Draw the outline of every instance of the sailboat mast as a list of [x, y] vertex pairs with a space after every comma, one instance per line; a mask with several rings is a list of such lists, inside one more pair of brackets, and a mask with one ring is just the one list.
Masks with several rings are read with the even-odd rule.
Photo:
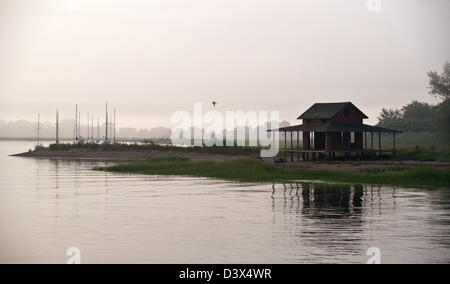
[[114, 107], [114, 123], [113, 125], [114, 127], [113, 131], [114, 135], [114, 139], [113, 140], [115, 144], [116, 140], [116, 110]]
[[110, 114], [109, 119], [110, 123], [109, 124], [109, 130], [110, 132], [109, 131], [111, 137], [112, 135], [112, 118]]
[[98, 134], [97, 132], [98, 136], [98, 141], [100, 141], [100, 133], [99, 120], [99, 116], [97, 119], [97, 128], [98, 132], [97, 130]]
[[108, 139], [108, 106], [106, 101], [106, 120], [105, 135], [105, 141], [109, 140]]
[[56, 112], [56, 144], [59, 144], [59, 114], [57, 109]]
[[77, 119], [78, 112], [78, 108], [76, 103], [75, 119], [74, 124], [74, 135], [75, 143], [78, 139], [78, 135], [77, 130], [78, 128], [77, 124], [78, 126], [78, 117]]
[[80, 137], [81, 139], [81, 111], [79, 111], [78, 116], [78, 134]]
[[89, 140], [89, 134], [90, 130], [89, 125], [89, 111], [87, 114], [87, 140]]
[[38, 119], [37, 134], [37, 144], [39, 147], [40, 143], [40, 113], [38, 113]]
[[94, 118], [92, 114], [91, 121], [91, 138], [93, 141], [94, 137]]

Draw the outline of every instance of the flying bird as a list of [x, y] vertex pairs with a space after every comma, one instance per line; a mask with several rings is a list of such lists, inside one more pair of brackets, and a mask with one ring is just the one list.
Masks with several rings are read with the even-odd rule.
[[217, 104], [217, 103], [218, 102], [214, 101], [212, 103], [214, 108]]

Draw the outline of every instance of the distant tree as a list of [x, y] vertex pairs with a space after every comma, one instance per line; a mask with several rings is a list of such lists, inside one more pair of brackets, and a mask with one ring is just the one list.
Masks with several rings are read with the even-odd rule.
[[389, 109], [383, 108], [378, 118], [379, 122], [378, 126], [400, 130], [404, 131], [415, 132], [428, 132], [433, 131], [433, 123], [435, 114], [433, 106], [423, 102], [413, 101], [413, 102], [405, 106], [400, 109]]
[[415, 100], [413, 102], [406, 105], [406, 106], [402, 107], [403, 117], [404, 119], [417, 120], [429, 119], [433, 117], [434, 115], [433, 108], [434, 107], [429, 104], [424, 102], [420, 102]]
[[435, 71], [428, 72], [429, 82], [429, 93], [437, 98], [442, 99], [442, 102], [434, 106], [427, 103], [417, 101], [413, 101], [400, 109], [389, 109], [383, 108], [378, 118], [379, 120], [378, 126], [396, 129], [404, 131], [419, 132], [439, 131], [446, 142], [450, 137], [450, 63], [446, 62], [443, 67], [443, 71], [440, 75]]
[[445, 62], [443, 69], [443, 73], [439, 75], [436, 71], [431, 71], [428, 73], [429, 81], [429, 87], [428, 87], [430, 94], [443, 100], [449, 99], [450, 95], [450, 64], [449, 62]]
[[438, 74], [434, 71], [428, 73], [429, 79], [429, 87], [430, 93], [434, 96], [443, 100], [442, 102], [435, 107], [435, 127], [438, 132], [440, 132], [445, 140], [446, 142], [450, 136], [450, 63], [446, 62], [444, 65], [442, 74]]
[[435, 111], [434, 107], [424, 102], [413, 101], [413, 102], [403, 107], [402, 110], [403, 115], [402, 122], [402, 127], [405, 131], [420, 132], [430, 132], [434, 130], [434, 126], [433, 124], [435, 116]]
[[378, 118], [380, 121], [393, 120], [399, 120], [403, 118], [403, 114], [401, 110], [400, 109], [396, 109], [390, 108], [391, 109], [383, 108]]
[[378, 117], [379, 121], [378, 126], [389, 128], [399, 128], [402, 120], [403, 116], [402, 110], [398, 109], [389, 108], [389, 109], [385, 108], [384, 107]]

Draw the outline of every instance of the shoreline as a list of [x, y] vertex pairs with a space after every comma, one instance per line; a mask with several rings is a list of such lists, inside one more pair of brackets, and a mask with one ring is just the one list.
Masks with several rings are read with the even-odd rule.
[[213, 153], [195, 152], [195, 150], [187, 150], [177, 151], [171, 148], [145, 149], [129, 149], [125, 150], [103, 149], [73, 148], [69, 150], [55, 150], [44, 148], [39, 150], [11, 155], [17, 157], [44, 159], [54, 159], [78, 161], [104, 161], [115, 162], [113, 166], [92, 168], [96, 170], [123, 173], [143, 174], [148, 175], [186, 176], [222, 179], [230, 181], [259, 183], [272, 182], [288, 182], [302, 180], [319, 180], [325, 182], [347, 183], [381, 185], [425, 187], [439, 187], [450, 188], [450, 162], [387, 161], [310, 161], [279, 164], [274, 164], [272, 159], [261, 159], [256, 153], [250, 153], [237, 155]]
[[257, 157], [250, 155], [232, 155], [234, 156], [219, 154], [189, 152], [176, 152], [168, 150], [129, 151], [98, 151], [83, 149], [76, 149], [67, 151], [55, 150], [45, 148], [40, 150], [9, 155], [15, 157], [37, 158], [42, 159], [51, 159], [72, 160], [76, 161], [80, 160], [87, 161], [91, 160], [100, 161], [110, 161], [114, 162], [133, 161], [143, 161], [150, 158], [154, 158], [170, 156], [174, 156], [174, 155], [188, 158], [194, 162], [207, 161], [212, 161], [221, 162], [236, 159]]
[[240, 182], [263, 183], [282, 182], [286, 183], [304, 181], [316, 181], [355, 184], [388, 185], [406, 187], [417, 187], [450, 188], [450, 168], [441, 168], [426, 166], [392, 166], [361, 168], [353, 170], [331, 168], [281, 167], [255, 159], [235, 159], [221, 162], [209, 161], [194, 162], [188, 158], [177, 156], [168, 156], [164, 157], [153, 158], [142, 161], [137, 161], [125, 163], [120, 163], [110, 166], [93, 168], [97, 170], [127, 174], [162, 175], [169, 176], [185, 176], [211, 178]]
[[[250, 155], [231, 155], [208, 153], [201, 153], [185, 151], [181, 152], [168, 150], [119, 151], [113, 151], [82, 149], [60, 150], [53, 150], [46, 148], [40, 150], [9, 155], [15, 157], [21, 157], [45, 159], [56, 159], [67, 160], [100, 161], [123, 162], [142, 161], [153, 158], [157, 158], [171, 156], [176, 156], [188, 158], [193, 162], [200, 162], [204, 161], [217, 162], [222, 162], [239, 159], [248, 159], [263, 160], [265, 164], [273, 165], [272, 159], [268, 158], [262, 159], [256, 154]], [[310, 161], [288, 162], [280, 164], [276, 164], [276, 167], [285, 169], [294, 168], [340, 170], [355, 171], [366, 169], [379, 169], [397, 167], [421, 167], [423, 166], [442, 169], [450, 169], [450, 162], [422, 161], [402, 161], [383, 160], [379, 161]]]

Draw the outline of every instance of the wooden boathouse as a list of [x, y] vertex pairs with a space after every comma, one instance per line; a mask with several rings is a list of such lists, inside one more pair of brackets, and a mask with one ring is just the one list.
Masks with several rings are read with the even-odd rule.
[[[284, 149], [281, 149], [286, 161], [289, 153], [292, 162], [294, 159], [295, 153], [298, 160], [322, 159], [327, 159], [339, 157], [349, 158], [356, 157], [359, 159], [374, 159], [380, 157], [387, 153], [395, 157], [396, 150], [395, 135], [401, 131], [373, 126], [364, 124], [363, 120], [368, 118], [363, 112], [350, 102], [344, 102], [340, 103], [317, 103], [312, 106], [297, 119], [302, 120], [302, 124], [283, 128], [268, 130], [274, 132], [279, 132], [284, 133]], [[382, 149], [381, 133], [392, 133], [392, 148]], [[378, 139], [377, 148], [374, 148], [374, 135], [378, 135]]]

